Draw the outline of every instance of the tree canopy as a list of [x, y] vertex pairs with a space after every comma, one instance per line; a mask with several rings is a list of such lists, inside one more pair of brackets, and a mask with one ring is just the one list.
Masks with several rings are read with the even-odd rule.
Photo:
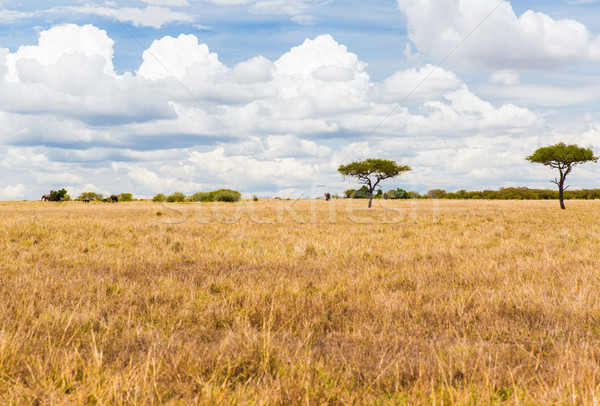
[[338, 171], [343, 175], [357, 178], [359, 182], [367, 186], [370, 195], [369, 204], [371, 208], [372, 202], [373, 192], [382, 180], [392, 178], [397, 176], [412, 169], [407, 165], [401, 165], [392, 160], [376, 159], [367, 159], [363, 161], [356, 161], [346, 165], [340, 165]]
[[565, 209], [564, 200], [564, 190], [569, 187], [564, 185], [566, 177], [576, 165], [587, 162], [597, 162], [598, 157], [594, 156], [591, 147], [586, 148], [580, 147], [575, 144], [567, 145], [562, 142], [557, 144], [539, 148], [531, 155], [525, 158], [527, 160], [533, 163], [540, 163], [546, 166], [559, 170], [560, 176], [553, 181], [559, 188], [559, 197], [561, 209]]

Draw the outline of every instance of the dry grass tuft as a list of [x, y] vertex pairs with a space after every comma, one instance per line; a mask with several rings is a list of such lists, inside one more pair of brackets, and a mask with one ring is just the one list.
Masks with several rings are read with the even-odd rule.
[[600, 390], [600, 203], [571, 201], [563, 213], [553, 201], [465, 201], [415, 202], [379, 201], [374, 211], [362, 210], [363, 201], [261, 201], [257, 203], [164, 205], [149, 203], [100, 204], [62, 203], [0, 203], [0, 404], [462, 404], [599, 404]]

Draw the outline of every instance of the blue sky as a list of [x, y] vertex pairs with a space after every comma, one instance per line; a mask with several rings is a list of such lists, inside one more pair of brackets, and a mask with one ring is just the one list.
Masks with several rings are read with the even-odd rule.
[[[86, 190], [105, 194], [132, 192], [140, 198], [177, 191], [188, 193], [226, 187], [261, 196], [322, 195], [322, 188], [338, 193], [356, 184], [336, 174], [337, 165], [358, 159], [380, 156], [410, 165], [413, 171], [382, 186], [425, 191], [436, 187], [449, 190], [494, 188], [509, 186], [552, 187], [553, 171], [526, 163], [523, 158], [537, 147], [560, 141], [589, 146], [600, 152], [600, 1], [399, 0], [383, 1], [287, 0], [121, 0], [26, 1], [0, 0], [0, 200], [34, 199], [52, 189], [65, 186], [73, 197]], [[573, 187], [599, 187], [597, 164], [578, 167], [569, 180]]]

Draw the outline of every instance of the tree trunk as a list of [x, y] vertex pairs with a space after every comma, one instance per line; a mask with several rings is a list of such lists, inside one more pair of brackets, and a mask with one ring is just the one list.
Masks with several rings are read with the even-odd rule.
[[559, 197], [560, 205], [561, 209], [565, 210], [566, 208], [564, 202], [564, 181], [560, 180], [562, 181], [559, 184]]
[[566, 175], [563, 174], [562, 169], [560, 172], [560, 179], [558, 184], [559, 190], [559, 196], [560, 206], [562, 210], [566, 209], [564, 202], [564, 183]]
[[371, 208], [372, 206], [373, 195], [371, 192], [370, 194], [368, 208]]

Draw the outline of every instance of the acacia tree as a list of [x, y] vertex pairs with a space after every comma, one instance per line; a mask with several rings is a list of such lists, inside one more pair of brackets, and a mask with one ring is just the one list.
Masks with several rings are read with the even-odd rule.
[[349, 176], [358, 178], [359, 182], [365, 185], [369, 191], [369, 202], [368, 207], [371, 208], [374, 190], [382, 180], [398, 176], [404, 172], [412, 170], [408, 165], [400, 165], [393, 161], [380, 159], [365, 159], [367, 160], [353, 162], [347, 165], [342, 165], [338, 168], [338, 172], [345, 176]]
[[599, 159], [593, 153], [591, 147], [586, 148], [580, 147], [576, 144], [566, 145], [562, 142], [558, 144], [539, 148], [531, 155], [525, 158], [527, 160], [533, 163], [541, 163], [546, 166], [559, 170], [560, 176], [553, 181], [558, 187], [559, 191], [559, 199], [561, 209], [565, 210], [564, 199], [564, 192], [569, 186], [564, 186], [565, 178], [577, 164], [588, 162], [595, 162]]

